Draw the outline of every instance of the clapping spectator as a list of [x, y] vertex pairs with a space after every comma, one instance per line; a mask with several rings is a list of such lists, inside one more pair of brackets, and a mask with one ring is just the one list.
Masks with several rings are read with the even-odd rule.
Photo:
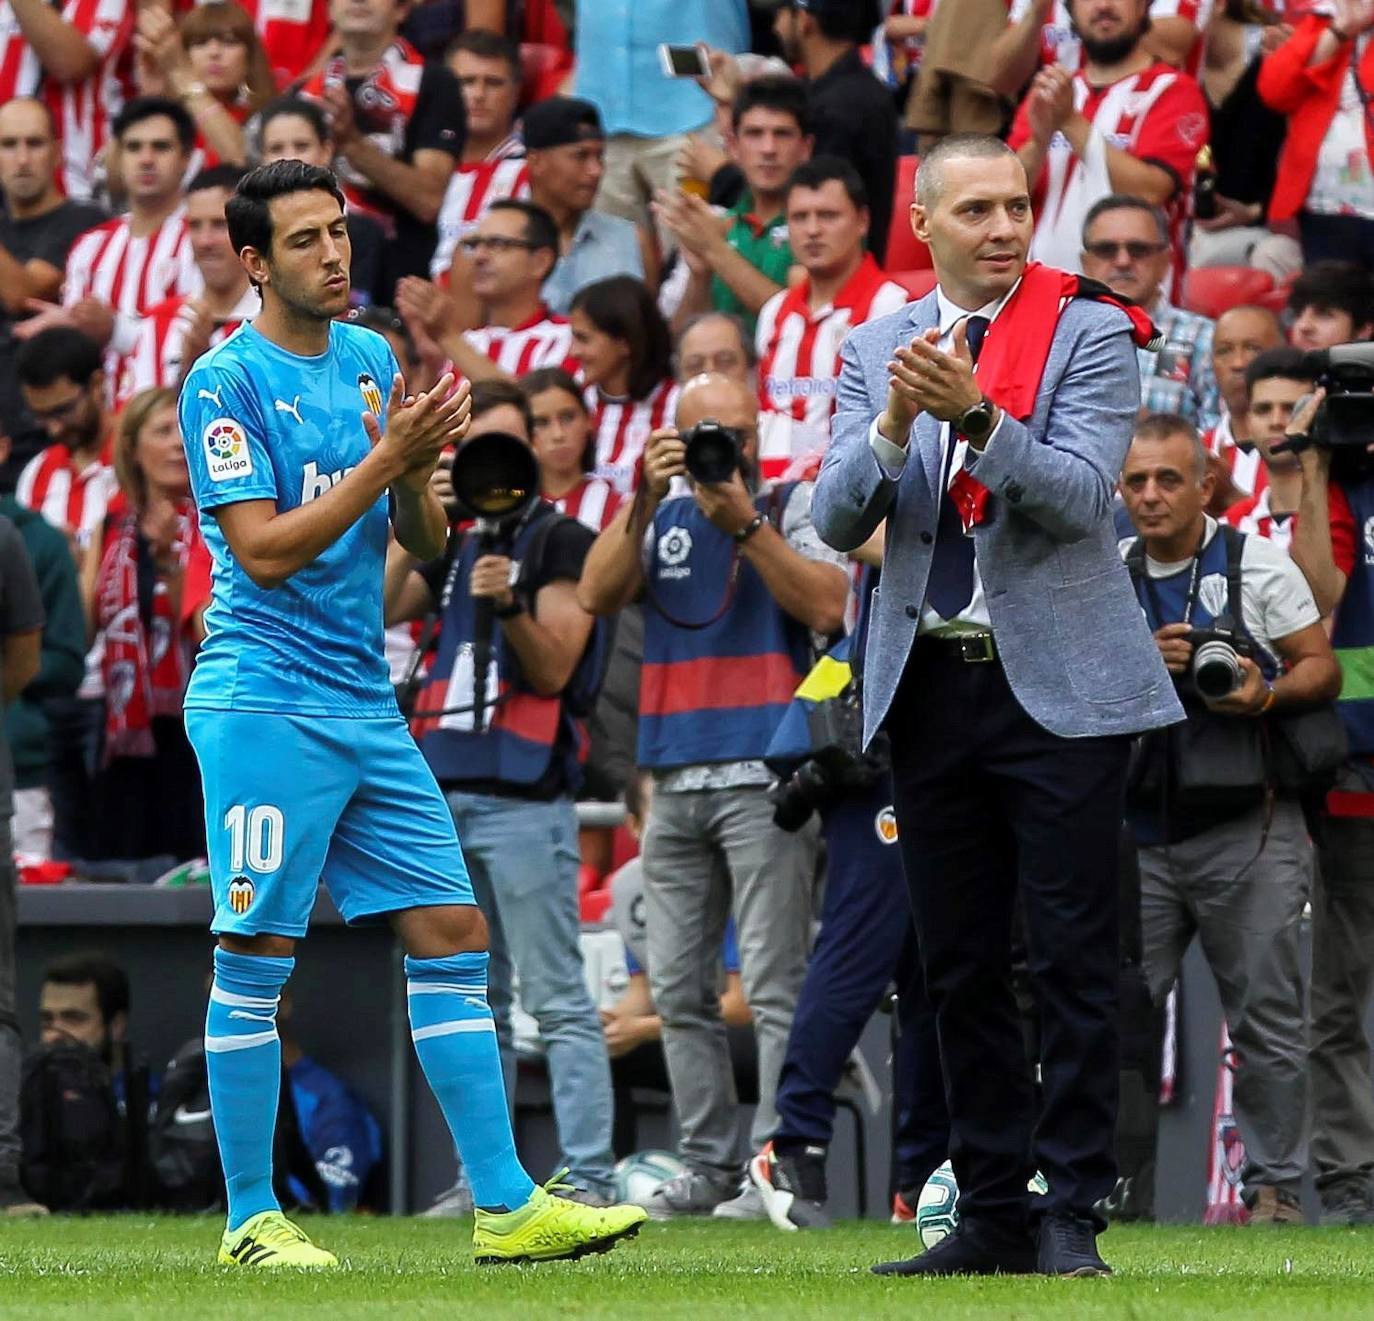
[[1084, 224], [1081, 263], [1082, 271], [1145, 309], [1166, 341], [1158, 352], [1137, 349], [1141, 375], [1142, 414], [1167, 413], [1180, 415], [1196, 427], [1209, 428], [1217, 424], [1221, 401], [1211, 362], [1213, 323], [1206, 317], [1174, 307], [1162, 291], [1172, 262], [1167, 221], [1161, 209], [1133, 196], [1111, 195], [1095, 203]]
[[1368, 139], [1367, 88], [1374, 83], [1374, 55], [1370, 55], [1374, 5], [1370, 0], [1332, 0], [1331, 12], [1310, 13], [1299, 22], [1292, 37], [1263, 61], [1257, 87], [1266, 104], [1289, 118], [1289, 131], [1280, 160], [1270, 214], [1275, 221], [1297, 219], [1306, 263], [1338, 258], [1374, 263], [1374, 176]]
[[247, 120], [275, 95], [276, 87], [265, 50], [246, 9], [227, 0], [211, 0], [190, 9], [178, 25], [166, 10], [152, 5], [141, 9], [135, 41], [139, 86], [144, 95], [169, 95], [178, 100], [195, 120], [203, 165], [221, 162], [242, 167], [248, 164], [249, 152], [243, 127]]
[[582, 373], [596, 437], [596, 476], [606, 479], [622, 494], [632, 493], [637, 480], [639, 461], [650, 433], [668, 424], [676, 408], [678, 388], [671, 375], [671, 344], [669, 332], [650, 293], [641, 281], [622, 276], [592, 284], [580, 292], [572, 305], [571, 322], [575, 354], [582, 363]]
[[95, 781], [97, 857], [130, 860], [166, 855], [178, 861], [205, 855], [200, 779], [197, 764], [182, 725], [182, 702], [197, 645], [204, 635], [203, 615], [209, 596], [209, 560], [197, 528], [173, 390], [154, 389], [134, 397], [120, 416], [113, 456], [128, 509], [110, 525], [88, 595], [106, 701], [104, 753]]
[[1040, 70], [1019, 110], [1008, 142], [1021, 157], [1034, 192], [1036, 221], [1031, 258], [1068, 269], [1076, 267], [1083, 224], [1094, 202], [1112, 193], [1134, 196], [1165, 209], [1174, 264], [1165, 293], [1173, 294], [1182, 273], [1182, 242], [1198, 152], [1207, 140], [1207, 106], [1194, 79], [1155, 58], [1144, 40], [1149, 29], [1148, 0], [1069, 0], [1069, 10], [1081, 39], [1085, 62], [1076, 73], [1053, 64]]
[[607, 480], [590, 475], [595, 462], [595, 438], [590, 414], [581, 389], [570, 375], [557, 367], [545, 367], [523, 376], [518, 385], [528, 402], [532, 419], [531, 444], [539, 464], [541, 495], [561, 512], [577, 519], [594, 533], [602, 531], [618, 511], [622, 497]]
[[746, 187], [736, 203], [721, 217], [698, 195], [684, 191], [659, 191], [655, 213], [676, 239], [690, 274], [674, 323], [680, 326], [699, 313], [711, 309], [744, 317], [751, 331], [761, 307], [785, 286], [793, 262], [783, 207], [788, 183], [795, 169], [810, 157], [812, 142], [806, 90], [795, 78], [765, 77], [746, 83], [732, 107], [731, 154], [742, 171]]

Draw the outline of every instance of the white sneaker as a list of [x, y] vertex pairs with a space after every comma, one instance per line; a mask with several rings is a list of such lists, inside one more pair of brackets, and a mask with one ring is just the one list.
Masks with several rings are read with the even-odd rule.
[[742, 1183], [738, 1194], [730, 1200], [719, 1204], [712, 1213], [714, 1217], [733, 1220], [767, 1220], [768, 1216], [761, 1193], [747, 1177]]

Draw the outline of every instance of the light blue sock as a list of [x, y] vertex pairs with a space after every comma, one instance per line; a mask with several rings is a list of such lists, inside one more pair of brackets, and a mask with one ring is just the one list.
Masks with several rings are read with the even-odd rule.
[[257, 1213], [280, 1208], [272, 1188], [272, 1149], [276, 1123], [282, 1064], [276, 1017], [279, 996], [294, 967], [294, 959], [237, 954], [216, 947], [214, 954], [214, 977], [207, 1014], [205, 1040], [208, 1081], [215, 1130], [226, 1181], [229, 1229], [234, 1230]]
[[487, 999], [487, 953], [464, 953], [437, 959], [406, 958], [409, 1014], [417, 1055], [458, 1147], [478, 1207], [489, 1210], [517, 1209], [525, 1204], [535, 1187], [517, 1158], [505, 1093], [495, 1026]]

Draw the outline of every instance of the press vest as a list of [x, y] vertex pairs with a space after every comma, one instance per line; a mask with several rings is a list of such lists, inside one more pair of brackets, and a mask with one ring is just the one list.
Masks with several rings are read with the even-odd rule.
[[[442, 784], [493, 782], [530, 787], [544, 778], [556, 756], [562, 759], [559, 778], [565, 792], [572, 792], [581, 780], [577, 754], [582, 734], [562, 695], [543, 697], [534, 692], [525, 681], [513, 649], [508, 646], [499, 622], [493, 622], [491, 659], [486, 680], [486, 706], [482, 731], [473, 727], [475, 603], [468, 590], [472, 568], [481, 553], [476, 535], [466, 535], [447, 577], [440, 604], [441, 624], [437, 657], [415, 709], [411, 729], [436, 779]], [[542, 505], [516, 535], [510, 558], [522, 567], [531, 550], [540, 553], [549, 531], [542, 525], [563, 516]]]
[[1353, 568], [1335, 617], [1331, 642], [1342, 671], [1343, 685], [1337, 706], [1347, 730], [1352, 755], [1374, 756], [1374, 479], [1342, 486], [1354, 519], [1356, 534], [1356, 554]]
[[[666, 501], [657, 511], [647, 552], [644, 662], [641, 675], [638, 762], [643, 767], [660, 769], [696, 764], [762, 759], [797, 686], [809, 668], [810, 640], [807, 628], [787, 615], [731, 538], [713, 525], [688, 496]], [[755, 498], [755, 508], [779, 523], [795, 484], [785, 484]]]

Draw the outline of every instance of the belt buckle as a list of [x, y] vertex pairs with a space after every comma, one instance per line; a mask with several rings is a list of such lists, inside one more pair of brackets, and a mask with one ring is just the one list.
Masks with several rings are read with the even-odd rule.
[[994, 637], [988, 633], [979, 634], [967, 635], [959, 637], [959, 646], [962, 660], [966, 663], [988, 663], [995, 659]]

